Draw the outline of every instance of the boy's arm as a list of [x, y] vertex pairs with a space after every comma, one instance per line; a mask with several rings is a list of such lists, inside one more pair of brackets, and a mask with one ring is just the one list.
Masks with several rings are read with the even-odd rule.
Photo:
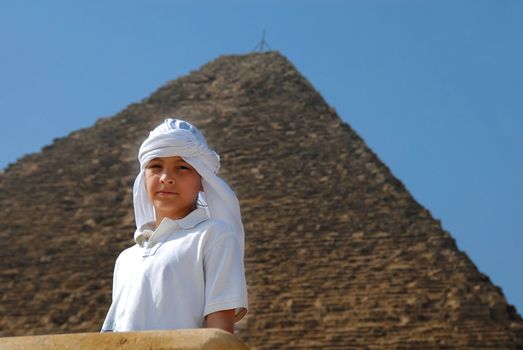
[[206, 328], [218, 328], [224, 330], [233, 334], [234, 332], [234, 325], [235, 309], [230, 309], [228, 310], [223, 310], [212, 313], [206, 316]]
[[247, 291], [241, 249], [237, 238], [235, 234], [231, 232], [228, 226], [217, 224], [209, 235], [212, 239], [203, 255], [203, 265], [205, 284], [205, 302], [204, 313], [206, 323], [203, 327], [209, 327], [218, 328], [233, 333], [234, 331], [234, 323], [240, 320], [247, 311]]

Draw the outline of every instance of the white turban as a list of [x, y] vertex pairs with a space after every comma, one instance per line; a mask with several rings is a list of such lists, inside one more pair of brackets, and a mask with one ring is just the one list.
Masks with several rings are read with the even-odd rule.
[[219, 155], [208, 147], [204, 138], [197, 128], [185, 121], [176, 119], [166, 119], [163, 123], [150, 132], [149, 136], [141, 145], [138, 156], [140, 164], [140, 171], [134, 183], [133, 192], [135, 218], [137, 229], [135, 236], [139, 233], [140, 227], [144, 224], [155, 220], [155, 214], [154, 207], [148, 197], [145, 182], [145, 169], [150, 160], [160, 157], [180, 156], [196, 170], [201, 177], [203, 192], [199, 193], [198, 201], [205, 209], [210, 218], [222, 220], [229, 224], [236, 234], [241, 247], [242, 255], [244, 250], [244, 232], [238, 199], [232, 189], [217, 175], [220, 165]]

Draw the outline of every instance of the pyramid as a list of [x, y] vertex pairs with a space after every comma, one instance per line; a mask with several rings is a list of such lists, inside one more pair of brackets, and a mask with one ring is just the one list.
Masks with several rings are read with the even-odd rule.
[[222, 56], [195, 71], [168, 83], [148, 97], [117, 114], [55, 141], [38, 153], [25, 156], [0, 174], [1, 313], [0, 336], [98, 331], [110, 304], [113, 266], [119, 252], [133, 243], [132, 183], [138, 171], [137, 150], [149, 130], [167, 117], [178, 116], [196, 124], [222, 158], [221, 176], [232, 185], [240, 199], [246, 234], [245, 262], [251, 311], [237, 326], [238, 335], [253, 349], [291, 349], [306, 348], [339, 349], [438, 348], [459, 349], [482, 348], [511, 349], [523, 347], [523, 321], [515, 308], [507, 303], [500, 288], [494, 285], [457, 246], [450, 234], [417, 202], [350, 126], [345, 123], [285, 57], [276, 52]]

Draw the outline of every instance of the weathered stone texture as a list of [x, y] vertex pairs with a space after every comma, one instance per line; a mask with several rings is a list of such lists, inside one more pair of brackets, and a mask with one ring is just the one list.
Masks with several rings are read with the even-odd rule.
[[234, 350], [249, 350], [236, 336], [224, 331], [215, 329], [188, 329], [184, 330], [158, 331], [109, 333], [85, 333], [50, 335], [11, 337], [0, 338], [0, 350], [116, 350]]
[[148, 98], [111, 117], [54, 142], [39, 153], [24, 157], [0, 175], [0, 254], [4, 268], [0, 273], [2, 294], [0, 327], [2, 336], [98, 330], [109, 305], [113, 264], [118, 252], [133, 243], [132, 185], [138, 166], [135, 153], [149, 130], [168, 116], [180, 116], [196, 124], [222, 157], [222, 176], [234, 187], [241, 201], [246, 233], [246, 265], [251, 311], [238, 326], [240, 336], [254, 349], [334, 348], [353, 349], [410, 348], [488, 348], [509, 349], [523, 347], [523, 322], [513, 306], [508, 305], [501, 290], [479, 271], [430, 213], [416, 202], [403, 185], [351, 129], [282, 55], [271, 53], [221, 57], [194, 72], [166, 84]]

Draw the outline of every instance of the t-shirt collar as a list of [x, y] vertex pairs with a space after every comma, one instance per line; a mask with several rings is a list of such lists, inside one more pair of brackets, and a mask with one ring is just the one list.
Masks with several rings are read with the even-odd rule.
[[208, 216], [203, 208], [197, 208], [183, 218], [175, 220], [166, 217], [161, 222], [159, 226], [155, 229], [155, 222], [148, 222], [144, 224], [136, 230], [134, 237], [135, 242], [141, 247], [143, 247], [145, 243], [150, 240], [157, 242], [163, 242], [169, 234], [178, 229], [189, 229], [193, 228], [202, 222], [208, 219]]

